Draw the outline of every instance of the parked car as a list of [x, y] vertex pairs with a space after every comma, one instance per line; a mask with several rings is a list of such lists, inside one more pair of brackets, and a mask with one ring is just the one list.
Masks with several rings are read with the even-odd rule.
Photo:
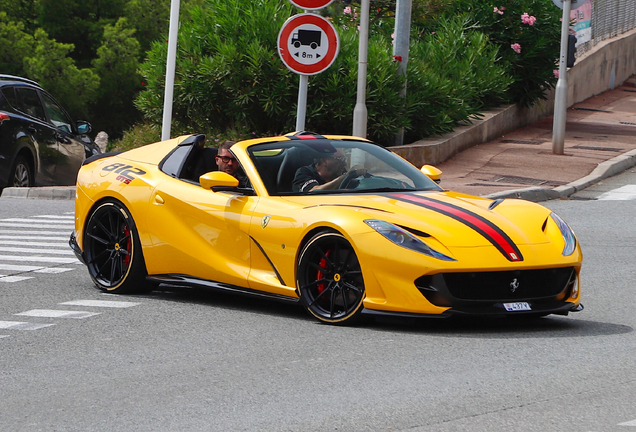
[[[238, 178], [219, 170], [215, 162], [221, 160], [214, 147], [204, 147], [204, 135], [183, 136], [118, 154], [95, 155], [86, 161], [78, 175], [75, 209], [76, 223], [69, 243], [99, 289], [112, 293], [128, 293], [149, 290], [160, 283], [213, 288], [300, 303], [311, 315], [326, 323], [352, 323], [360, 314], [416, 316], [482, 315], [535, 317], [581, 311], [579, 275], [583, 256], [574, 233], [558, 215], [538, 204], [517, 199], [486, 199], [443, 190], [437, 183], [442, 172], [426, 165], [420, 170], [382, 147], [361, 138], [342, 136], [323, 136], [304, 132], [238, 142], [229, 149], [242, 175], [248, 176], [250, 186], [240, 187]], [[306, 170], [315, 170], [317, 162], [341, 167], [342, 175], [331, 182], [337, 188], [296, 192]]]
[[87, 134], [91, 132], [91, 124], [85, 121], [74, 122], [62, 106], [35, 81], [8, 75], [0, 75], [0, 190], [5, 187], [25, 187], [45, 185], [74, 185], [80, 167], [85, 159], [100, 152], [99, 148]]

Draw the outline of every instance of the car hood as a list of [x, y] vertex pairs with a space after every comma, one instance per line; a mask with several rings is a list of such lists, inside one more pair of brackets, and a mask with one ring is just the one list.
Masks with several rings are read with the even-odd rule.
[[391, 192], [378, 194], [349, 194], [298, 196], [285, 198], [311, 211], [321, 210], [321, 217], [327, 218], [330, 211], [347, 209], [362, 214], [361, 219], [379, 219], [401, 226], [417, 235], [434, 237], [448, 247], [466, 247], [485, 246], [501, 240], [509, 241], [516, 245], [526, 245], [548, 243], [549, 241], [542, 228], [550, 214], [550, 210], [538, 204], [517, 199], [497, 200], [482, 198], [451, 192]]

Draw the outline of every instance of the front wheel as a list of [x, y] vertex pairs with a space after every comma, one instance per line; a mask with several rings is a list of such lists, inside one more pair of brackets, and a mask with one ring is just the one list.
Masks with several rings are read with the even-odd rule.
[[89, 273], [93, 281], [100, 290], [116, 293], [135, 293], [147, 291], [149, 286], [146, 280], [147, 273], [139, 239], [135, 224], [127, 209], [121, 203], [114, 201], [107, 201], [98, 206], [91, 214], [86, 225], [84, 240], [84, 250]]
[[15, 160], [10, 176], [9, 187], [30, 187], [34, 185], [34, 181], [30, 165], [24, 156], [18, 155]]
[[308, 312], [322, 322], [333, 324], [350, 324], [357, 320], [363, 308], [362, 304], [365, 296], [364, 280], [359, 262], [351, 244], [340, 233], [330, 232], [323, 232], [314, 236], [303, 248], [299, 258], [297, 270], [297, 283], [301, 302]]

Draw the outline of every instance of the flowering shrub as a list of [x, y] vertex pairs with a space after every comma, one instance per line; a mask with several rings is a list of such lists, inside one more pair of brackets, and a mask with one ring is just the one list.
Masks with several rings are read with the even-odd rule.
[[508, 91], [510, 101], [526, 106], [530, 106], [540, 99], [545, 99], [545, 91], [555, 86], [557, 80], [552, 72], [560, 52], [560, 23], [561, 11], [549, 0], [456, 0], [446, 13], [449, 17], [469, 10], [471, 19], [479, 30], [488, 35], [490, 42], [500, 47], [499, 51], [500, 57], [497, 62], [505, 67], [508, 73], [514, 80]]

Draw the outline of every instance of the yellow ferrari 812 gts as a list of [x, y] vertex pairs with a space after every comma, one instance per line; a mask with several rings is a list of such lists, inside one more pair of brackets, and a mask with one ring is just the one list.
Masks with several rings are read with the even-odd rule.
[[[498, 316], [540, 316], [581, 311], [579, 275], [583, 256], [573, 231], [558, 215], [538, 204], [516, 199], [487, 199], [443, 190], [436, 182], [442, 173], [429, 165], [419, 169], [383, 147], [363, 139], [346, 136], [321, 136], [304, 131], [283, 136], [241, 141], [230, 147], [231, 155], [238, 160], [238, 172], [232, 175], [217, 168], [217, 148], [205, 146], [204, 135], [183, 136], [117, 154], [102, 154], [86, 160], [78, 175], [75, 208], [75, 229], [69, 243], [99, 289], [117, 294], [150, 291], [161, 283], [222, 289], [299, 303], [314, 317], [325, 323], [351, 323], [363, 314], [415, 316], [489, 315]], [[334, 180], [321, 169], [328, 163], [338, 171]]]

